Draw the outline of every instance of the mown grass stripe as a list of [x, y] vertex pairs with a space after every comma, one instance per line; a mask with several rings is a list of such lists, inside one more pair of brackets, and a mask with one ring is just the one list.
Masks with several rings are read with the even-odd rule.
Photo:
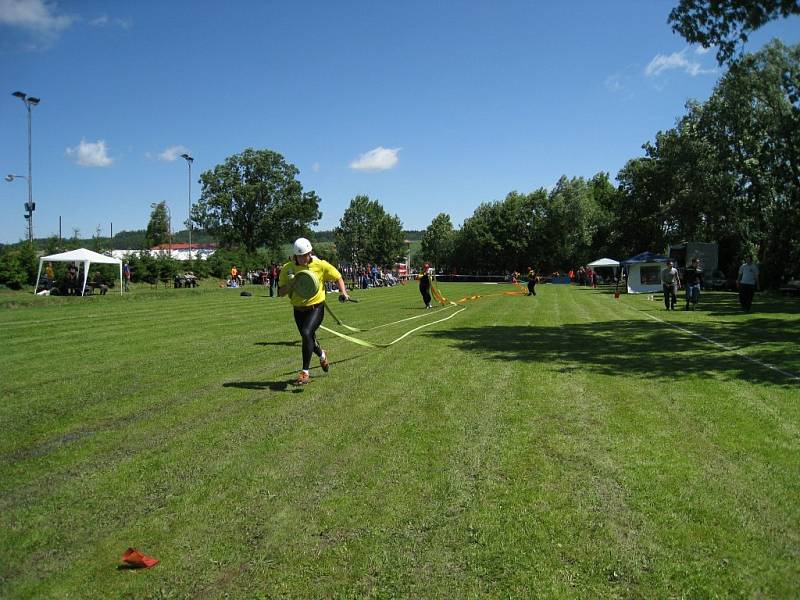
[[[797, 459], [800, 412], [796, 387], [729, 352], [709, 352], [708, 342], [672, 330], [625, 307], [654, 308], [645, 298], [614, 298], [603, 291], [544, 285], [534, 297], [487, 297], [469, 304], [463, 316], [422, 330], [387, 349], [371, 352], [324, 334], [320, 337], [334, 364], [326, 375], [314, 364], [311, 384], [299, 390], [289, 385], [301, 361], [297, 333], [286, 300], [258, 303], [216, 289], [189, 296], [174, 290], [114, 303], [30, 305], [0, 311], [31, 324], [0, 330], [15, 347], [11, 362], [0, 363], [0, 423], [0, 529], [0, 594], [4, 597], [153, 597], [163, 589], [182, 596], [574, 597], [745, 595], [790, 596], [796, 587], [799, 520]], [[725, 294], [704, 295], [705, 312], [669, 315], [674, 322], [717, 340], [737, 339], [758, 360], [797, 366], [797, 316], [778, 300], [772, 311], [742, 316]], [[344, 321], [364, 328], [422, 314], [418, 289], [408, 286], [358, 293], [362, 303], [342, 306]], [[158, 568], [141, 574], [117, 572], [118, 555], [131, 544], [163, 559]], [[33, 317], [65, 315], [57, 348]], [[452, 284], [448, 298], [486, 291], [486, 287]], [[83, 348], [86, 313], [97, 330], [96, 344]], [[392, 340], [399, 334], [396, 325], [377, 330], [369, 339]], [[62, 377], [81, 361], [82, 381]]]

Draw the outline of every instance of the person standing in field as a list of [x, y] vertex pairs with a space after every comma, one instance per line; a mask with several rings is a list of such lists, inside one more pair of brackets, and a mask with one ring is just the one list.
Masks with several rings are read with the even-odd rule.
[[[322, 371], [329, 372], [329, 362], [326, 352], [322, 349], [316, 338], [316, 332], [324, 319], [325, 295], [324, 281], [335, 281], [338, 286], [342, 303], [349, 299], [346, 286], [340, 273], [334, 266], [324, 260], [312, 255], [312, 245], [307, 238], [298, 238], [294, 243], [292, 260], [283, 265], [278, 280], [278, 297], [288, 296], [293, 307], [294, 319], [302, 340], [302, 367], [294, 385], [304, 385], [309, 383], [310, 377], [309, 371], [312, 354], [318, 355]], [[294, 281], [296, 274], [304, 270], [311, 271], [320, 283], [315, 294], [305, 298], [294, 292]]]
[[231, 280], [231, 286], [236, 288], [239, 284], [238, 274], [238, 270], [237, 265], [233, 264], [230, 270]]
[[425, 263], [419, 277], [419, 289], [426, 309], [430, 309], [431, 296], [430, 292], [431, 286], [431, 277], [430, 273], [431, 269], [427, 263]]
[[700, 290], [703, 283], [704, 275], [699, 260], [696, 256], [691, 261], [690, 265], [685, 272], [684, 282], [686, 290], [686, 305], [685, 310], [694, 310], [699, 300]]
[[536, 296], [535, 288], [537, 280], [537, 277], [535, 271], [532, 267], [528, 267], [527, 280], [528, 296]]
[[752, 256], [748, 256], [745, 264], [740, 265], [737, 278], [737, 286], [739, 289], [739, 298], [742, 308], [746, 311], [750, 311], [754, 295], [758, 288], [759, 271], [758, 267], [754, 264]]
[[131, 277], [130, 265], [126, 262], [124, 262], [123, 267], [123, 289], [125, 292], [129, 292], [129, 285]]
[[74, 262], [70, 264], [68, 269], [67, 282], [68, 295], [78, 295], [78, 268]]
[[277, 288], [279, 272], [280, 272], [278, 265], [274, 262], [272, 262], [269, 271], [269, 277], [270, 297], [274, 297], [274, 294]]
[[664, 297], [664, 302], [667, 310], [674, 310], [677, 300], [677, 291], [680, 284], [678, 271], [674, 266], [672, 260], [668, 260], [665, 267], [661, 272], [661, 280]]

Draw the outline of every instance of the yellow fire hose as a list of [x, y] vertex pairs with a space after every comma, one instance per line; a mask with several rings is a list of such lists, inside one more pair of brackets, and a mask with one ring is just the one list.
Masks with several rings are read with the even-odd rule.
[[[443, 306], [433, 313], [428, 313], [411, 317], [361, 330], [345, 324], [338, 317], [326, 301], [324, 306], [334, 319], [338, 325], [352, 332], [365, 332], [428, 316], [446, 309], [463, 305], [468, 301], [495, 296], [518, 296], [527, 295], [527, 290], [518, 283], [519, 291], [510, 291], [481, 295], [476, 294], [464, 297], [456, 301], [450, 301], [441, 294], [436, 286], [432, 283], [431, 288], [435, 299]], [[372, 348], [386, 348], [400, 341], [418, 330], [446, 321], [467, 309], [465, 305], [448, 316], [412, 329], [396, 339], [386, 344], [378, 344], [338, 332], [323, 325], [320, 328], [336, 336], [361, 346]]]

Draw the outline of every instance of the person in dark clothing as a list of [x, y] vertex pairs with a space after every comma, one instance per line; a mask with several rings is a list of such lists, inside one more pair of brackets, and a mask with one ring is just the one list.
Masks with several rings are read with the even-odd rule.
[[696, 257], [691, 260], [690, 266], [686, 268], [685, 273], [684, 280], [686, 291], [686, 305], [685, 310], [694, 310], [699, 300], [700, 290], [703, 284], [704, 278], [703, 270], [700, 265], [699, 259]]
[[430, 292], [431, 284], [430, 266], [426, 263], [423, 267], [419, 277], [419, 287], [426, 309], [431, 309], [431, 296]]
[[280, 270], [277, 264], [273, 262], [269, 269], [269, 289], [270, 297], [274, 297], [274, 294], [277, 289], [278, 285], [278, 281]]
[[535, 287], [537, 281], [537, 277], [535, 271], [532, 267], [529, 267], [527, 275], [527, 280], [528, 296], [536, 296]]
[[67, 295], [78, 295], [78, 269], [75, 263], [71, 263], [68, 269], [67, 278]]

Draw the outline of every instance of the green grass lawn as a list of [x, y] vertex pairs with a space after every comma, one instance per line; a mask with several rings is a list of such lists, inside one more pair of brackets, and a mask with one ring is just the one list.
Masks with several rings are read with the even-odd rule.
[[[433, 598], [510, 597], [797, 597], [800, 581], [800, 384], [800, 303], [758, 293], [753, 312], [743, 314], [733, 294], [704, 292], [698, 312], [668, 312], [645, 296], [614, 297], [605, 291], [543, 284], [535, 297], [488, 296], [466, 304], [467, 310], [382, 350], [370, 350], [320, 331], [333, 366], [324, 375], [314, 359], [311, 384], [298, 390], [290, 384], [300, 366], [300, 345], [288, 302], [253, 287], [253, 297], [210, 286], [194, 290], [136, 288], [125, 297], [41, 298], [9, 292], [0, 293], [0, 398], [0, 598], [324, 597]], [[414, 320], [353, 335], [382, 344], [454, 310], [424, 311], [415, 285], [355, 292], [362, 302], [333, 307], [344, 322], [364, 329], [418, 315]], [[161, 565], [142, 571], [117, 569], [129, 545], [160, 559]], [[497, 292], [500, 286], [441, 284], [449, 298]]]

